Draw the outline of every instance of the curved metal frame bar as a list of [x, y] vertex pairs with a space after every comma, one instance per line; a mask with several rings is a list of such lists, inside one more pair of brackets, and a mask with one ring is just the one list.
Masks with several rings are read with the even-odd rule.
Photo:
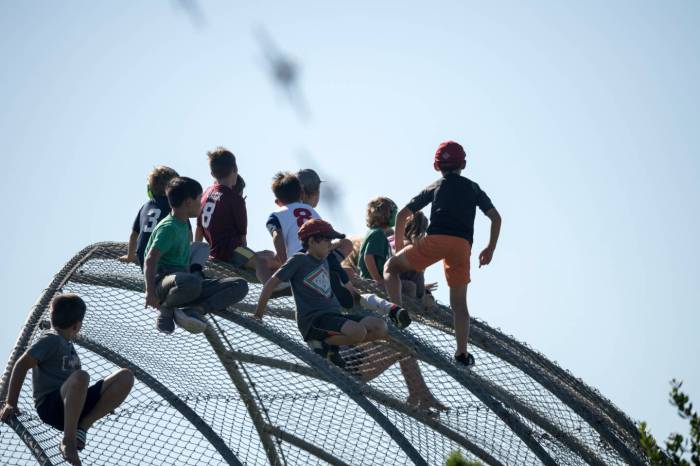
[[[480, 459], [490, 465], [497, 466], [503, 466], [503, 464], [480, 447], [469, 440], [461, 434], [440, 423], [423, 411], [417, 409], [367, 384], [363, 389], [363, 393], [368, 397], [387, 407], [413, 418], [465, 448]], [[255, 355], [239, 351], [232, 351], [231, 356], [236, 360], [292, 372], [305, 376], [328, 382], [330, 382], [314, 369], [310, 367], [262, 356]]]
[[428, 465], [421, 455], [390, 420], [378, 410], [362, 393], [362, 388], [358, 382], [339, 369], [328, 364], [319, 356], [291, 340], [288, 336], [268, 327], [257, 321], [228, 311], [221, 311], [213, 313], [251, 331], [279, 346], [306, 363], [315, 369], [346, 394], [384, 429], [399, 447], [403, 450], [407, 457], [417, 465]]
[[137, 379], [164, 399], [197, 429], [211, 444], [229, 465], [242, 466], [242, 464], [225, 442], [199, 415], [176, 395], [146, 371], [136, 364], [94, 341], [84, 337], [80, 337], [74, 341], [80, 346], [92, 352], [109, 361], [118, 367], [128, 367]]

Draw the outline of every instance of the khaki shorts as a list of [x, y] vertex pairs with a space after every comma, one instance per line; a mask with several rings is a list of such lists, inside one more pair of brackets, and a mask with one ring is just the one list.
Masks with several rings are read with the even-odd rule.
[[428, 235], [418, 240], [415, 244], [407, 246], [400, 252], [405, 256], [412, 268], [418, 271], [423, 271], [431, 265], [443, 259], [446, 280], [449, 286], [454, 287], [468, 284], [470, 280], [470, 266], [471, 244], [467, 239], [449, 235]]

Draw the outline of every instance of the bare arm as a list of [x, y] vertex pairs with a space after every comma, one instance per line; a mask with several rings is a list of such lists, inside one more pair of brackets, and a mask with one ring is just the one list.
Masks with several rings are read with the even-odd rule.
[[280, 263], [285, 263], [287, 259], [285, 240], [280, 230], [274, 230], [272, 234], [274, 247], [276, 252], [276, 256]]
[[144, 263], [144, 273], [146, 297], [146, 307], [150, 306], [158, 309], [160, 305], [160, 301], [156, 295], [155, 291], [156, 287], [156, 277], [157, 265], [161, 255], [161, 251], [154, 247], [152, 247], [149, 251]]
[[132, 231], [129, 240], [127, 250], [127, 254], [119, 257], [119, 261], [124, 262], [136, 262], [136, 245], [139, 233]]
[[362, 257], [364, 257], [365, 264], [373, 280], [380, 284], [384, 284], [383, 270], [380, 274], [377, 265], [374, 254], [366, 254]]
[[397, 253], [404, 248], [404, 239], [405, 228], [408, 218], [414, 213], [406, 207], [403, 207], [397, 214], [394, 237], [395, 249]]
[[495, 208], [491, 208], [486, 212], [486, 216], [491, 220], [490, 237], [489, 243], [479, 256], [480, 263], [479, 267], [487, 265], [491, 262], [500, 233], [502, 221], [501, 216]]
[[31, 369], [36, 366], [38, 362], [36, 358], [32, 357], [28, 353], [24, 353], [15, 364], [10, 378], [8, 391], [4, 406], [0, 413], [0, 420], [5, 421], [12, 415], [18, 414], [17, 405], [21, 389], [27, 373]]
[[195, 236], [195, 240], [196, 242], [200, 242], [203, 240], [204, 236], [203, 229], [202, 227], [198, 225], [196, 228]]
[[266, 307], [272, 293], [281, 282], [277, 277], [273, 276], [266, 282], [261, 291], [255, 313], [254, 318], [258, 319], [262, 319], [267, 307]]

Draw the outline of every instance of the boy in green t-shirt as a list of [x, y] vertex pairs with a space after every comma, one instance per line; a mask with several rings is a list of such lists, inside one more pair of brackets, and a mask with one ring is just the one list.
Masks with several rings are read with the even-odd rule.
[[175, 321], [186, 330], [195, 333], [202, 333], [208, 325], [203, 320], [203, 315], [209, 312], [220, 310], [244, 298], [248, 290], [247, 282], [239, 278], [205, 279], [202, 273], [202, 265], [209, 253], [209, 248], [203, 243], [193, 243], [191, 248], [191, 231], [189, 219], [198, 216], [200, 209], [202, 187], [197, 181], [184, 177], [175, 177], [168, 185], [166, 192], [172, 212], [157, 225], [150, 238], [145, 251], [144, 272], [146, 295], [146, 305], [160, 310], [155, 324], [159, 331], [168, 334], [173, 333]]
[[397, 210], [397, 206], [391, 199], [384, 197], [378, 197], [371, 200], [367, 205], [366, 224], [369, 229], [360, 247], [358, 258], [358, 267], [363, 278], [374, 280], [378, 285], [383, 286], [384, 282], [383, 272], [384, 264], [391, 255], [391, 249], [386, 235], [394, 227]]

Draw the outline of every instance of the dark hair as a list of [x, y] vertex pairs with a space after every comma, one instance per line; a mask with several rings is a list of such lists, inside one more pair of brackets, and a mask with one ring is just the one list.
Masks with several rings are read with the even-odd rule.
[[166, 166], [160, 165], [155, 167], [149, 174], [147, 182], [149, 190], [153, 196], [164, 196], [167, 185], [171, 179], [178, 176], [178, 173], [173, 169]]
[[86, 306], [84, 301], [78, 295], [70, 293], [56, 295], [52, 300], [50, 306], [50, 318], [52, 327], [60, 329], [66, 329], [77, 323], [82, 321], [86, 312]]
[[442, 164], [439, 168], [440, 171], [443, 176], [450, 173], [458, 173], [462, 171], [466, 166], [466, 161], [462, 161], [457, 165], [452, 165], [442, 166]]
[[246, 185], [244, 180], [242, 176], [238, 175], [236, 183], [233, 189], [238, 194], [242, 196], [243, 196], [243, 192]]
[[302, 243], [302, 247], [305, 251], [306, 250], [308, 249], [309, 241], [314, 238], [314, 241], [319, 242], [322, 238], [326, 238], [327, 237], [321, 234], [316, 234], [318, 235], [313, 235], [301, 241]]
[[418, 211], [412, 215], [410, 220], [406, 223], [405, 230], [405, 237], [408, 243], [412, 244], [426, 233], [428, 225], [428, 220], [422, 212]]
[[169, 182], [166, 189], [166, 193], [169, 203], [172, 208], [180, 207], [186, 199], [195, 199], [203, 192], [201, 184], [193, 179], [186, 177], [176, 177]]
[[288, 204], [299, 201], [301, 197], [301, 185], [297, 177], [293, 174], [289, 172], [278, 172], [273, 179], [272, 186], [272, 190], [276, 198], [285, 204]]
[[217, 148], [207, 153], [209, 160], [209, 164], [212, 175], [217, 179], [223, 179], [230, 175], [233, 171], [237, 171], [237, 166], [235, 157], [233, 153], [223, 147], [217, 147]]

